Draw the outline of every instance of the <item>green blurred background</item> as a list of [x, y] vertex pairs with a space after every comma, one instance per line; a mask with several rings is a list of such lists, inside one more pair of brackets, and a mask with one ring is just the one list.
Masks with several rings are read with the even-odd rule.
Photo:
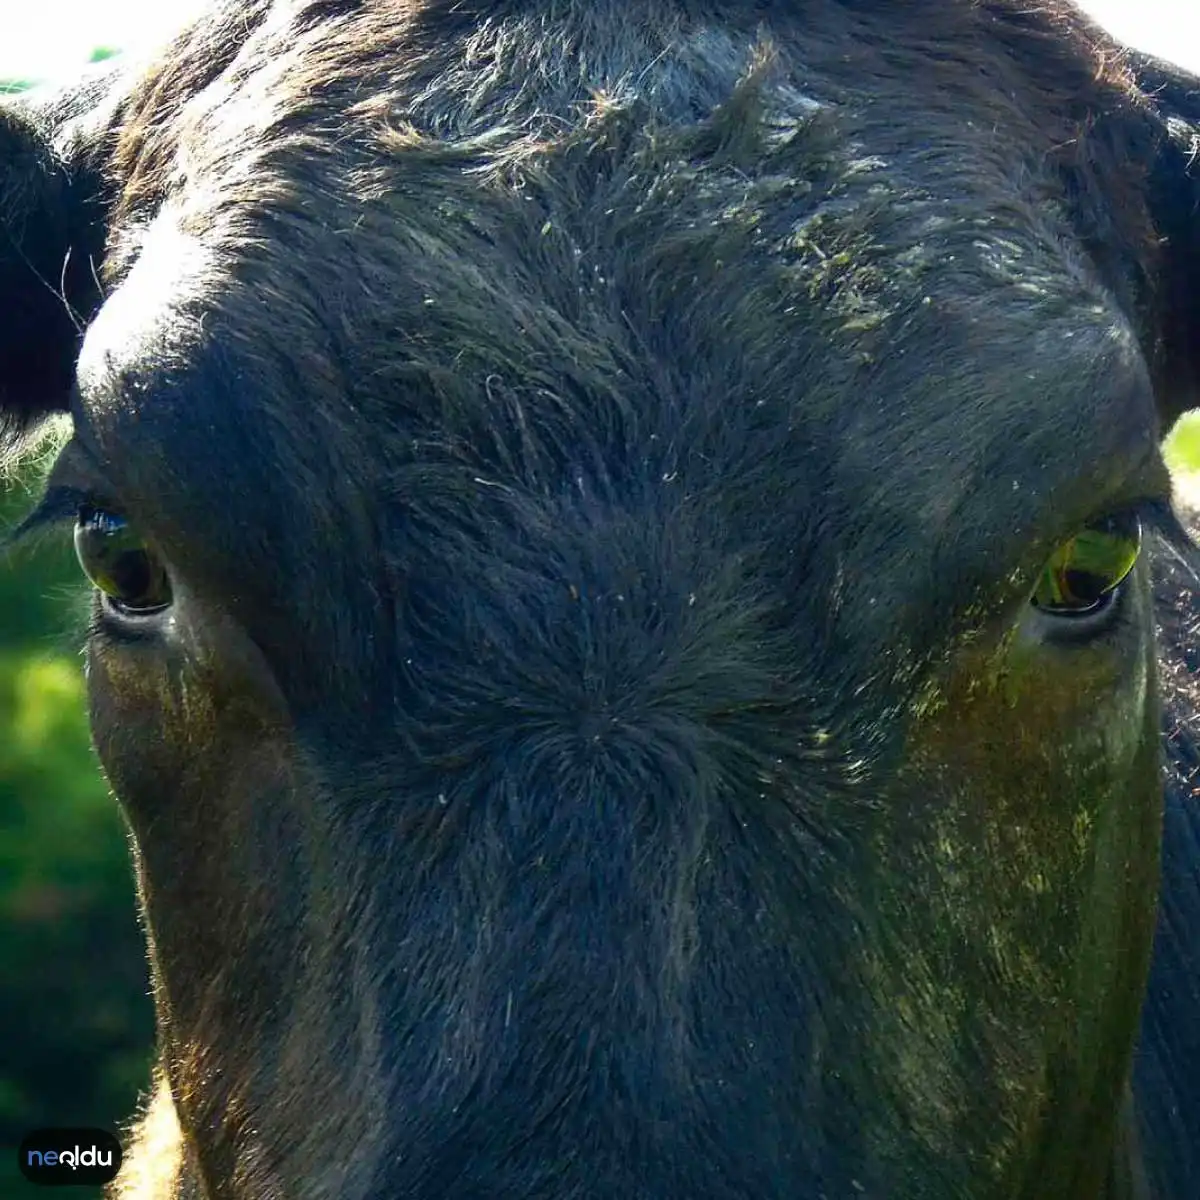
[[[136, 917], [125, 829], [89, 750], [80, 659], [87, 599], [67, 536], [0, 561], [0, 1151], [0, 1200], [45, 1195], [16, 1175], [14, 1148], [25, 1134], [40, 1126], [88, 1126], [115, 1129], [131, 1115], [149, 1078], [152, 1014], [142, 941]], [[1200, 470], [1200, 413], [1183, 420], [1167, 448], [1173, 470]], [[31, 475], [0, 486], [0, 530], [9, 526], [30, 503]], [[72, 1195], [98, 1196], [96, 1189], [74, 1188]]]
[[[115, 1130], [131, 1116], [149, 1079], [153, 1016], [143, 942], [137, 919], [125, 827], [89, 747], [80, 654], [87, 620], [87, 595], [68, 534], [0, 559], [0, 1200], [44, 1199], [47, 1190], [26, 1183], [16, 1170], [16, 1148], [26, 1134], [40, 1127], [99, 1127]], [[0, 535], [32, 504], [37, 471], [30, 469], [0, 484]], [[90, 1199], [101, 1195], [99, 1188], [71, 1187], [65, 1194]], [[0, 81], [0, 93], [22, 89], [22, 81]], [[95, 60], [113, 53], [98, 49]]]
[[[133, 906], [133, 884], [123, 825], [89, 749], [80, 658], [86, 603], [68, 538], [0, 561], [0, 1078], [0, 1146], [15, 1148], [25, 1134], [40, 1126], [114, 1127], [131, 1113], [148, 1078], [152, 1015], [142, 941]], [[15, 1153], [9, 1151], [0, 1166], [0, 1197], [45, 1195], [45, 1190], [27, 1185], [15, 1174]], [[9, 487], [0, 503], [0, 522], [5, 528], [30, 501], [25, 489]], [[72, 1194], [100, 1194], [92, 1189], [73, 1188]]]

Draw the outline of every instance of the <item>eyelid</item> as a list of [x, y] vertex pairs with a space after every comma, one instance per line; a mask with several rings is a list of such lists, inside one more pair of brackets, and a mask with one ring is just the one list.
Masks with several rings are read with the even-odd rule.
[[85, 453], [73, 439], [63, 449], [48, 476], [43, 493], [32, 511], [10, 532], [3, 536], [2, 544], [7, 550], [23, 545], [37, 535], [75, 522], [82, 507], [88, 506], [119, 514], [123, 511], [99, 480]]
[[22, 546], [35, 535], [75, 521], [81, 508], [88, 502], [87, 494], [69, 486], [48, 486], [35, 507], [4, 539], [8, 547]]

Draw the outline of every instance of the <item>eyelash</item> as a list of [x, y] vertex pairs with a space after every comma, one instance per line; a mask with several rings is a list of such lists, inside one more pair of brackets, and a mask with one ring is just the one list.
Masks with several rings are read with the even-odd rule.
[[1130, 506], [1129, 511], [1136, 515], [1142, 526], [1143, 534], [1156, 536], [1169, 545], [1181, 551], [1197, 551], [1200, 546], [1180, 521], [1169, 501], [1163, 497], [1150, 500], [1144, 500]]
[[54, 485], [47, 489], [35, 507], [3, 540], [6, 549], [19, 548], [43, 534], [55, 532], [75, 524], [82, 508], [89, 507], [119, 514], [119, 507], [89, 492], [68, 486]]

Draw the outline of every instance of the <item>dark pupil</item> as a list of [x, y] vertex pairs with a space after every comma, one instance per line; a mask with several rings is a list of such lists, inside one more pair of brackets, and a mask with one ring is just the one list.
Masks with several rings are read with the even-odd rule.
[[1079, 605], [1092, 605], [1098, 603], [1113, 587], [1112, 578], [1079, 570], [1066, 570], [1061, 576], [1065, 601]]
[[81, 512], [75, 531], [75, 545], [80, 562], [87, 576], [96, 587], [113, 599], [130, 608], [159, 607], [167, 602], [164, 572], [128, 523], [121, 517], [94, 509], [86, 509]]

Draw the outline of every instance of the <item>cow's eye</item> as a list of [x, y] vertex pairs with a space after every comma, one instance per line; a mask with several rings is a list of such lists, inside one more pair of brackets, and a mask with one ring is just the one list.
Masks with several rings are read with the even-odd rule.
[[1053, 616], [1077, 617], [1096, 613], [1112, 601], [1119, 586], [1135, 565], [1140, 551], [1141, 533], [1139, 521], [1134, 514], [1123, 514], [1092, 523], [1057, 549], [1045, 566], [1031, 597], [1034, 607]]
[[82, 569], [89, 579], [120, 612], [138, 615], [145, 615], [165, 609], [172, 601], [168, 576], [161, 562], [124, 518], [98, 508], [84, 507], [79, 514], [74, 533], [75, 549]]

